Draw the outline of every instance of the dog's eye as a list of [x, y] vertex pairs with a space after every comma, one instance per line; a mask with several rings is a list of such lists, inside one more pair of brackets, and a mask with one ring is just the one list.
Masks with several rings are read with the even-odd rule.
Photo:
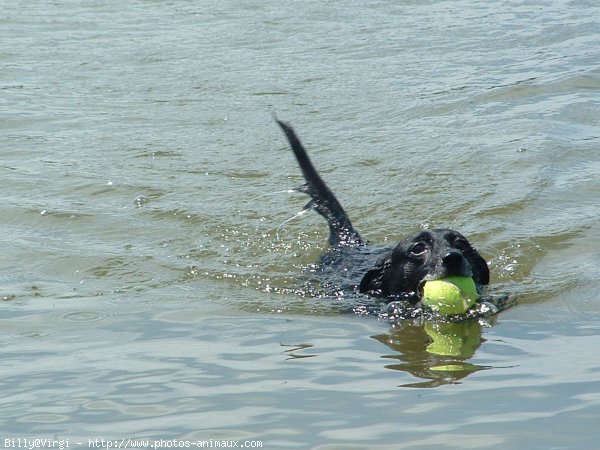
[[464, 250], [468, 248], [469, 246], [468, 242], [465, 239], [459, 238], [457, 239], [456, 239], [454, 243], [454, 247], [459, 250]]
[[427, 246], [426, 244], [422, 242], [418, 242], [413, 245], [411, 249], [411, 254], [416, 255], [421, 255], [427, 251]]

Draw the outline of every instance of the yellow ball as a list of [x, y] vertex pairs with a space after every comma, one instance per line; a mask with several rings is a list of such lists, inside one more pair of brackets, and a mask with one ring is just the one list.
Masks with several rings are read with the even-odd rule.
[[478, 295], [474, 281], [471, 277], [455, 276], [451, 276], [443, 279], [426, 281], [423, 287], [423, 296], [422, 303], [428, 306], [433, 310], [445, 315], [450, 315], [463, 314], [474, 304], [478, 297]]

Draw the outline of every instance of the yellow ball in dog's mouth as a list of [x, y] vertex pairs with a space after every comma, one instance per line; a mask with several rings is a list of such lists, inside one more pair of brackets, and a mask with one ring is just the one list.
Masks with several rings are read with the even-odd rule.
[[438, 313], [445, 315], [455, 315], [464, 313], [475, 303], [479, 296], [473, 278], [464, 276], [452, 276], [441, 279], [426, 281], [423, 286], [422, 303]]

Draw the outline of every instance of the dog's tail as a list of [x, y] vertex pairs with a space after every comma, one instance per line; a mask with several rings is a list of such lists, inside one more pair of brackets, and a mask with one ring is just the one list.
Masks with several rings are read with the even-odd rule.
[[277, 119], [275, 119], [284, 132], [288, 140], [303, 173], [306, 183], [296, 190], [307, 194], [312, 198], [306, 208], [312, 207], [327, 220], [330, 232], [329, 241], [330, 245], [335, 246], [356, 246], [363, 245], [364, 242], [354, 227], [338, 200], [327, 186], [319, 174], [314, 167], [305, 149], [290, 125]]

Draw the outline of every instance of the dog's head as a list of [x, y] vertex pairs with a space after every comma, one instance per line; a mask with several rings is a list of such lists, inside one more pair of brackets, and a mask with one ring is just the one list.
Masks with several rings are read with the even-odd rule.
[[435, 229], [422, 231], [408, 236], [399, 243], [386, 258], [382, 259], [375, 268], [367, 272], [360, 283], [360, 292], [372, 295], [391, 297], [401, 297], [415, 303], [420, 300], [419, 288], [424, 281], [440, 279], [449, 276], [467, 276], [472, 277], [478, 287], [489, 284], [489, 270], [486, 262], [462, 234], [456, 231], [448, 229]]

